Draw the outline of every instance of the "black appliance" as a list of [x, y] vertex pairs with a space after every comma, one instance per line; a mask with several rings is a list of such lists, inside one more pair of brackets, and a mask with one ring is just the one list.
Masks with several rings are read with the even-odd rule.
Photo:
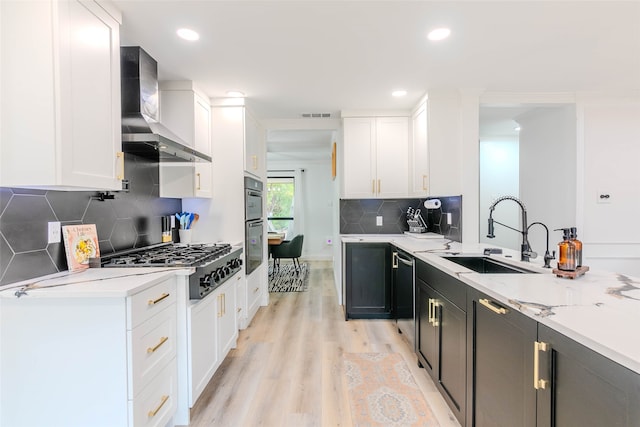
[[163, 243], [142, 248], [134, 249], [103, 256], [101, 260], [101, 266], [106, 268], [115, 267], [123, 267], [127, 268], [136, 267], [192, 267], [196, 270], [189, 276], [189, 299], [202, 299], [240, 270], [243, 263], [242, 258], [242, 248], [223, 243], [211, 244], [189, 244]]
[[211, 162], [211, 157], [194, 149], [172, 132], [158, 122], [159, 108], [158, 95], [157, 62], [139, 46], [120, 47], [121, 57], [121, 85], [122, 133], [123, 151], [163, 162]]
[[263, 208], [263, 183], [260, 181], [251, 177], [245, 177], [245, 244], [246, 274], [249, 275], [262, 264], [264, 257], [264, 233]]
[[393, 306], [392, 310], [393, 316], [396, 320], [398, 331], [404, 335], [414, 350], [416, 341], [415, 336], [416, 332], [414, 310], [415, 291], [414, 284], [414, 276], [415, 266], [414, 258], [409, 254], [399, 249], [395, 249], [393, 253]]

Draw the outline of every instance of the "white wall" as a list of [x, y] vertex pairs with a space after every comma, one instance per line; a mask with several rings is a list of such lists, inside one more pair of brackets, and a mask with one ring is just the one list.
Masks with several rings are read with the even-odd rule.
[[[638, 161], [640, 157], [640, 94], [612, 97], [581, 93], [520, 94], [516, 93], [502, 94], [489, 93], [481, 96], [482, 103], [510, 104], [537, 103], [574, 103], [577, 108], [575, 152], [565, 151], [559, 154], [552, 144], [543, 147], [533, 172], [541, 185], [533, 184], [527, 195], [521, 194], [521, 198], [528, 198], [529, 222], [540, 220], [553, 224], [560, 222], [565, 226], [577, 225], [579, 237], [584, 243], [583, 263], [593, 268], [604, 269], [640, 277], [640, 227], [637, 222], [640, 211], [640, 179]], [[467, 114], [463, 96], [456, 102], [453, 96], [432, 96], [430, 92], [429, 141], [432, 189], [443, 194], [461, 193], [463, 197], [463, 241], [467, 243], [478, 241], [479, 233], [469, 232], [469, 223], [475, 222], [475, 230], [483, 213], [472, 203], [467, 202], [470, 196], [479, 196], [479, 186], [466, 179], [465, 167], [475, 155], [469, 147], [478, 146], [478, 136], [473, 131], [477, 126]], [[571, 208], [555, 213], [546, 206], [545, 193], [560, 197], [575, 198], [574, 218], [569, 219]], [[539, 242], [541, 231], [531, 231], [535, 250], [543, 253]], [[548, 135], [562, 134], [566, 128], [547, 128]], [[551, 251], [562, 236], [553, 234], [550, 240]], [[609, 203], [598, 203], [600, 194], [610, 194]], [[555, 167], [556, 157], [560, 157], [560, 163], [566, 162], [567, 169]], [[575, 180], [575, 189], [563, 187], [563, 182]], [[537, 188], [540, 197], [529, 192]]]
[[[491, 204], [499, 197], [505, 195], [512, 195], [519, 198], [519, 144], [517, 138], [507, 138], [494, 137], [480, 140], [480, 216], [479, 220], [480, 230], [480, 241], [492, 245], [519, 250], [522, 238], [520, 234], [496, 224], [495, 229], [495, 239], [487, 238], [487, 221]], [[520, 221], [520, 211], [516, 203], [509, 202], [503, 202], [495, 209], [493, 219], [514, 227], [519, 227]]]
[[[295, 184], [297, 188], [296, 195], [301, 195], [301, 200], [296, 199], [295, 225], [296, 233], [304, 235], [303, 250], [302, 257], [306, 259], [323, 260], [332, 260], [331, 245], [326, 244], [328, 239], [333, 240], [333, 210], [337, 202], [333, 196], [331, 173], [331, 159], [329, 153], [329, 158], [322, 160], [268, 161], [267, 165], [268, 171], [267, 176], [283, 175], [279, 171], [294, 171], [300, 177], [296, 179]], [[293, 176], [290, 172], [288, 176]]]
[[[576, 110], [574, 105], [542, 106], [515, 119], [520, 125], [520, 199], [526, 204], [529, 224], [538, 221], [544, 223], [550, 230], [549, 251], [557, 250], [557, 243], [562, 240], [562, 233], [553, 229], [576, 226]], [[529, 240], [534, 251], [543, 256], [546, 245], [546, 234], [542, 226], [536, 225], [530, 229]]]
[[[583, 242], [583, 264], [590, 266], [640, 277], [640, 96], [633, 99], [585, 99], [578, 104], [579, 122], [583, 130], [583, 148], [578, 157], [584, 160], [579, 164], [578, 179], [584, 183], [578, 202], [579, 216], [579, 237]], [[609, 194], [609, 198], [601, 199], [600, 194]]]

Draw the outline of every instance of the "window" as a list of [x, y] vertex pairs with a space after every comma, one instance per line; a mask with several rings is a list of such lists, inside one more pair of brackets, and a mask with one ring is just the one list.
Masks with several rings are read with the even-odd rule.
[[268, 231], [272, 232], [285, 233], [285, 239], [290, 238], [293, 232], [294, 222], [294, 194], [295, 186], [293, 177], [269, 177], [267, 181], [267, 211]]

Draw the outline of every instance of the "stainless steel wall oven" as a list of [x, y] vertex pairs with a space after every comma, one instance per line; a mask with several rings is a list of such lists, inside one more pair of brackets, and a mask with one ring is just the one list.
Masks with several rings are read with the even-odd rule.
[[249, 275], [262, 264], [264, 256], [264, 232], [263, 209], [263, 183], [256, 179], [249, 177], [245, 177], [245, 258], [246, 274]]

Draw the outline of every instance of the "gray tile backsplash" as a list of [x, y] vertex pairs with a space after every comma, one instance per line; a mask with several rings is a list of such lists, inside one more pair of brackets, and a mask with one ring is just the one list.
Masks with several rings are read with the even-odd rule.
[[62, 225], [79, 224], [96, 224], [101, 254], [150, 245], [161, 242], [161, 216], [173, 214], [182, 210], [181, 199], [159, 198], [158, 164], [137, 156], [125, 154], [125, 175], [130, 183], [130, 192], [114, 192], [115, 199], [102, 201], [95, 198], [96, 192], [77, 192], [37, 190], [13, 188], [0, 188], [0, 285], [66, 270], [67, 266], [63, 243], [47, 244], [47, 222], [60, 221]]
[[[400, 199], [340, 199], [340, 234], [402, 234], [409, 229], [406, 219], [406, 213], [409, 208], [420, 209], [427, 226], [428, 231], [438, 233], [461, 243], [462, 229], [461, 215], [462, 203], [462, 196], [448, 196], [444, 197], [431, 197], [423, 199], [414, 198]], [[424, 209], [424, 200], [438, 198], [442, 202], [439, 209]], [[383, 226], [377, 226], [375, 219], [379, 216], [383, 216]], [[451, 224], [447, 224], [446, 213], [451, 213]]]

